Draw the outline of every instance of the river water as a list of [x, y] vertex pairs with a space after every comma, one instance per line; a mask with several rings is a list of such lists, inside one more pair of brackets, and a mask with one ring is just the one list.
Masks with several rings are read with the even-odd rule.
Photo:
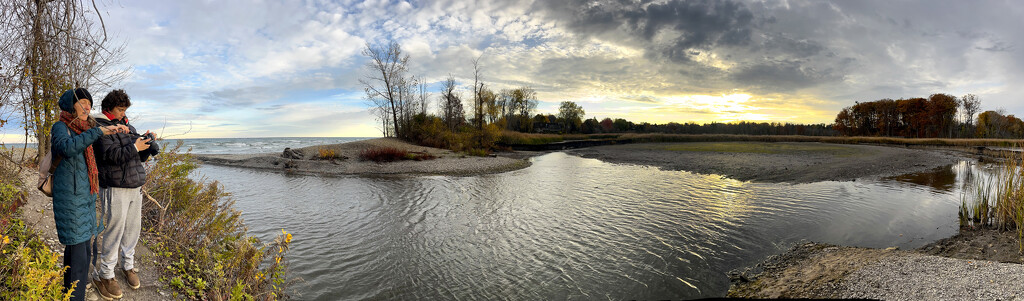
[[400, 300], [677, 299], [723, 296], [729, 285], [726, 271], [749, 266], [805, 240], [854, 246], [915, 248], [956, 233], [961, 186], [969, 172], [983, 170], [968, 161], [928, 173], [881, 181], [823, 182], [796, 185], [741, 182], [720, 177], [625, 164], [614, 164], [557, 153], [534, 157], [532, 167], [500, 174], [466, 177], [441, 176], [393, 178], [355, 177], [326, 178], [290, 175], [207, 165], [199, 170], [206, 178], [220, 181], [236, 200], [251, 233], [268, 240], [284, 229], [294, 234], [293, 247], [289, 252], [290, 276], [303, 279], [292, 286], [297, 300], [345, 300], [378, 299]]

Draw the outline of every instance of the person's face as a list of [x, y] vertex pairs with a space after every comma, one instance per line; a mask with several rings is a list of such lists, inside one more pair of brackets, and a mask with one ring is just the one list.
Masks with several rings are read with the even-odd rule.
[[114, 108], [109, 112], [112, 116], [113, 114], [114, 119], [121, 119], [125, 117], [128, 107], [123, 106], [119, 106]]
[[75, 107], [77, 117], [82, 120], [86, 120], [88, 118], [91, 108], [91, 102], [87, 99], [83, 98], [76, 102]]

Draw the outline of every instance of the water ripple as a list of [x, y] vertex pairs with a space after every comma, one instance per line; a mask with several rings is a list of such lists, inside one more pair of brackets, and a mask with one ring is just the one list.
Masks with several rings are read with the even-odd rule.
[[204, 165], [201, 171], [233, 192], [251, 233], [269, 240], [284, 227], [296, 237], [289, 255], [290, 274], [305, 279], [294, 288], [300, 300], [375, 299], [515, 300], [552, 299], [582, 300], [605, 299], [681, 299], [720, 296], [728, 285], [725, 271], [751, 264], [803, 240], [875, 247], [898, 245], [907, 249], [950, 234], [960, 192], [891, 182], [826, 182], [791, 185], [741, 182], [714, 176], [602, 162], [555, 153], [535, 158], [532, 167], [503, 174], [474, 177], [344, 178], [299, 177]]

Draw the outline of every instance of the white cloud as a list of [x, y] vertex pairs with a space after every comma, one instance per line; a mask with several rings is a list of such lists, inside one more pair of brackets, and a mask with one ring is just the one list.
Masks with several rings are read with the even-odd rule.
[[[829, 114], [856, 101], [918, 96], [939, 92], [980, 94], [985, 108], [1004, 107], [1012, 111], [1024, 109], [1019, 100], [1024, 94], [1013, 89], [1023, 80], [1024, 60], [1019, 53], [1024, 38], [1017, 28], [1020, 5], [989, 2], [900, 2], [878, 1], [832, 2], [803, 1], [771, 2], [736, 2], [752, 14], [750, 43], [716, 44], [686, 52], [670, 47], [689, 27], [666, 27], [647, 40], [617, 22], [618, 26], [574, 28], [577, 16], [556, 9], [563, 3], [526, 0], [486, 1], [443, 0], [431, 1], [347, 0], [343, 1], [197, 1], [123, 2], [102, 9], [113, 35], [127, 40], [128, 62], [138, 70], [123, 86], [144, 105], [134, 108], [146, 116], [170, 116], [204, 126], [261, 121], [274, 122], [254, 107], [285, 103], [322, 122], [352, 112], [323, 110], [324, 117], [308, 110], [322, 105], [323, 98], [289, 99], [301, 91], [360, 91], [357, 80], [366, 72], [360, 52], [366, 42], [399, 41], [411, 58], [410, 72], [436, 84], [451, 74], [465, 83], [471, 76], [470, 60], [483, 53], [484, 80], [494, 89], [527, 85], [535, 87], [548, 110], [562, 100], [580, 101], [597, 112], [626, 114], [621, 108], [643, 108], [665, 118], [696, 118], [662, 112], [673, 105], [681, 111], [736, 110], [713, 106], [699, 108], [672, 102], [694, 95], [751, 95], [751, 100], [737, 107], [754, 113], [745, 116], [769, 119], [789, 118], [809, 122], [829, 122]], [[211, 102], [210, 95], [231, 95], [230, 91], [252, 91], [265, 97], [247, 97]], [[354, 118], [371, 129], [377, 123], [370, 117]], [[668, 60], [665, 52], [690, 58], [685, 62]], [[784, 109], [783, 101], [800, 110]], [[726, 106], [728, 99], [711, 99]], [[212, 136], [217, 131], [196, 129]], [[214, 109], [236, 112], [235, 116]]]

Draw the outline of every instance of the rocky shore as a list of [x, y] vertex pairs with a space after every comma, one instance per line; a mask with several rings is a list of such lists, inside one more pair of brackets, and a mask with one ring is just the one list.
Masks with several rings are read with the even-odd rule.
[[[471, 175], [497, 173], [524, 168], [530, 165], [527, 159], [502, 156], [482, 157], [464, 155], [447, 150], [414, 145], [397, 139], [389, 138], [373, 139], [339, 144], [315, 146], [296, 149], [289, 149], [281, 153], [251, 154], [226, 154], [194, 155], [197, 159], [206, 164], [248, 168], [290, 173], [319, 175]], [[362, 150], [385, 147], [398, 149], [419, 155], [428, 155], [435, 158], [422, 161], [404, 160], [380, 163], [360, 159], [359, 155]], [[334, 153], [331, 159], [320, 158], [321, 151]]]
[[[959, 259], [925, 254], [927, 249], [937, 247], [932, 245], [911, 251], [846, 247], [813, 243], [805, 243], [794, 247], [783, 254], [772, 256], [756, 266], [740, 271], [729, 272], [733, 283], [726, 296], [744, 298], [839, 298], [897, 300], [1019, 300], [1024, 298], [1024, 265], [987, 260]], [[984, 253], [974, 253], [970, 256], [985, 257]], [[980, 233], [979, 235], [998, 235], [998, 233]], [[943, 241], [956, 244], [957, 239]]]

